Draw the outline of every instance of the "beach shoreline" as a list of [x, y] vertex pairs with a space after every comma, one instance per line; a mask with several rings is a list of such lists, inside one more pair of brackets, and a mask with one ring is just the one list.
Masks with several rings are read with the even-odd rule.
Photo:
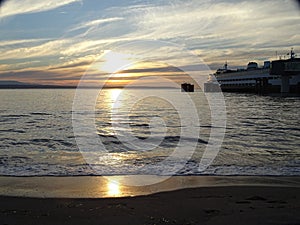
[[[0, 177], [0, 212], [1, 224], [85, 224], [102, 224], [111, 225], [126, 224], [130, 225], [151, 224], [237, 224], [300, 224], [300, 203], [299, 199], [300, 187], [300, 177], [264, 177], [242, 176], [173, 176], [160, 183], [153, 185], [132, 187], [124, 186], [121, 181], [124, 176], [113, 176], [109, 177], [93, 176], [65, 177]], [[145, 176], [141, 177], [135, 176], [132, 178], [147, 179], [152, 178]], [[119, 182], [117, 187], [115, 182]]]
[[[281, 176], [277, 177], [271, 176], [170, 176], [132, 175], [126, 176], [68, 176], [64, 177], [48, 176], [20, 177], [4, 176], [0, 176], [0, 196], [32, 197], [43, 198], [98, 198], [121, 197], [129, 197], [154, 194], [157, 193], [192, 188], [215, 187], [238, 186], [256, 186], [279, 187], [300, 187], [300, 176], [286, 177]], [[158, 178], [163, 178], [161, 182], [150, 185], [143, 185], [143, 180], [147, 181]], [[127, 182], [140, 180], [140, 185], [136, 186], [127, 186]]]
[[229, 224], [299, 224], [300, 220], [299, 212], [300, 208], [299, 193], [300, 187], [276, 186], [255, 186], [241, 185], [239, 186], [216, 186], [192, 188], [164, 192], [141, 196], [113, 198], [41, 198], [19, 197], [0, 196], [1, 220], [2, 224], [72, 224], [111, 224], [115, 225], [122, 224], [138, 225], [143, 224]]

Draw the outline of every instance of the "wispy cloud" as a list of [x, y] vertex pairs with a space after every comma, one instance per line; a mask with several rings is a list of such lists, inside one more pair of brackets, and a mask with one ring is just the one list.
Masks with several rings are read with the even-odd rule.
[[23, 1], [17, 0], [10, 0], [4, 2], [0, 9], [0, 18], [2, 18], [19, 14], [25, 14], [39, 12], [51, 10], [71, 3], [81, 1], [79, 0], [49, 0], [45, 1], [35, 0], [21, 0]]
[[[43, 79], [68, 80], [78, 79], [80, 73], [84, 73], [87, 66], [105, 50], [122, 51], [118, 46], [137, 40], [143, 40], [147, 39], [174, 43], [189, 49], [196, 55], [194, 62], [189, 62], [181, 56], [180, 52], [167, 47], [159, 46], [151, 51], [149, 47], [130, 45], [130, 51], [138, 55], [148, 56], [152, 61], [169, 60], [182, 67], [197, 64], [201, 58], [213, 68], [221, 65], [227, 60], [232, 65], [244, 65], [250, 60], [262, 60], [269, 59], [274, 56], [276, 50], [280, 54], [292, 47], [299, 52], [300, 48], [300, 19], [298, 6], [294, 0], [255, 0], [251, 1], [229, 0], [189, 0], [187, 1], [144, 1], [137, 1], [141, 4], [130, 3], [119, 6], [110, 4], [109, 8], [94, 9], [86, 12], [81, 12], [74, 21], [63, 28], [66, 34], [59, 39], [52, 38], [8, 40], [0, 42], [0, 60], [6, 60], [1, 68], [8, 71], [14, 69], [24, 74], [25, 70], [17, 70], [26, 66], [29, 71], [39, 70], [33, 78], [37, 79], [37, 74], [50, 73], [49, 77], [40, 75]], [[6, 2], [1, 9], [1, 17], [23, 13], [38, 12], [48, 10], [78, 1], [74, 0], [49, 1], [45, 2], [30, 0], [20, 1], [12, 0]], [[149, 72], [164, 72], [146, 67], [139, 70], [126, 71], [135, 74]], [[37, 60], [43, 62], [39, 68], [37, 63], [29, 63]]]
[[[221, 64], [226, 60], [232, 60], [235, 65], [247, 63], [248, 60], [254, 60], [258, 58], [267, 60], [274, 56], [275, 51], [287, 51], [291, 47], [300, 47], [300, 36], [298, 30], [300, 30], [300, 19], [298, 9], [296, 3], [290, 0], [280, 0], [276, 1], [268, 0], [263, 1], [213, 0], [206, 1], [196, 0], [178, 1], [171, 3], [153, 2], [150, 4], [132, 5], [123, 7], [113, 7], [107, 10], [110, 14], [110, 18], [118, 18], [120, 14], [124, 19], [118, 21], [116, 20], [113, 26], [102, 27], [92, 26], [92, 23], [86, 23], [95, 28], [84, 32], [84, 38], [96, 38], [104, 40], [107, 45], [112, 49], [120, 44], [136, 40], [150, 39], [155, 40], [167, 41], [185, 46], [203, 59], [209, 64]], [[163, 57], [175, 57], [175, 53], [166, 52]], [[102, 36], [109, 34], [109, 38]]]
[[0, 67], [0, 71], [17, 70], [23, 69], [27, 69], [29, 67], [27, 66], [37, 65], [41, 62], [39, 60], [35, 60], [33, 61], [22, 62], [15, 64], [1, 64]]
[[44, 42], [50, 40], [48, 39], [20, 39], [16, 40], [2, 40], [0, 43], [0, 47], [6, 47], [6, 48], [13, 45], [15, 46], [18, 45], [34, 43], [40, 42]]
[[42, 57], [54, 55], [59, 55], [61, 50], [60, 49], [70, 45], [71, 44], [71, 40], [63, 39], [59, 40], [54, 40], [44, 43], [32, 46], [20, 47], [19, 48], [1, 49], [0, 50], [1, 55], [0, 56], [0, 60], [17, 59], [22, 59], [36, 57]]
[[65, 61], [67, 62], [62, 62], [62, 63], [49, 66], [49, 70], [56, 70], [67, 69], [71, 69], [74, 71], [83, 70], [87, 70], [87, 67], [91, 65], [99, 56], [100, 55], [87, 55], [85, 56], [70, 60]]
[[137, 26], [136, 30], [127, 35], [133, 38], [142, 37], [150, 39], [163, 40], [185, 45], [189, 49], [191, 49], [209, 63], [212, 63], [219, 60], [224, 61], [229, 58], [232, 58], [236, 64], [249, 60], [253, 60], [255, 55], [258, 58], [267, 58], [273, 56], [276, 50], [280, 51], [287, 50], [291, 47], [300, 47], [300, 38], [298, 30], [300, 30], [300, 21], [299, 12], [294, 1], [287, 1], [283, 0], [273, 1], [269, 0], [261, 1], [256, 0], [252, 1], [203, 1], [194, 0], [190, 1], [179, 1], [172, 4], [143, 6], [138, 8], [126, 7], [118, 10], [132, 15], [131, 22]]
[[125, 19], [121, 17], [113, 17], [111, 18], [105, 18], [93, 20], [82, 23], [70, 29], [69, 31], [73, 31], [78, 30], [84, 28], [94, 29], [98, 28], [101, 24], [104, 24], [119, 21]]

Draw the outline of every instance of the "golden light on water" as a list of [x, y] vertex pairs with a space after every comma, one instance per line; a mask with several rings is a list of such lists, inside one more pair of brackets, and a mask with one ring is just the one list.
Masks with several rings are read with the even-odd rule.
[[119, 182], [118, 182], [115, 180], [108, 180], [107, 187], [107, 192], [109, 196], [120, 196], [122, 194], [120, 190], [120, 186]]
[[113, 89], [109, 90], [109, 93], [111, 101], [114, 102], [116, 101], [122, 91], [122, 89]]
[[122, 89], [110, 89], [108, 94], [109, 94], [110, 102], [110, 107], [112, 108], [116, 107], [114, 108], [119, 108], [121, 106], [121, 102], [119, 101], [117, 101], [119, 97], [122, 93]]

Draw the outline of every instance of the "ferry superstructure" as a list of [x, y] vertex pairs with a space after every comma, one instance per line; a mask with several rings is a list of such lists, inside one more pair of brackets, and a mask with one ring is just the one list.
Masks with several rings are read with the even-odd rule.
[[227, 92], [250, 92], [263, 94], [276, 93], [291, 93], [300, 94], [300, 58], [296, 58], [293, 50], [291, 50], [289, 59], [271, 61], [265, 61], [263, 66], [260, 68], [256, 62], [249, 62], [246, 69], [237, 69], [233, 70], [228, 68], [227, 61], [223, 68], [217, 70], [214, 74], [209, 76], [209, 80], [204, 86], [206, 92], [210, 92], [216, 90], [216, 85], [219, 85], [222, 91]]

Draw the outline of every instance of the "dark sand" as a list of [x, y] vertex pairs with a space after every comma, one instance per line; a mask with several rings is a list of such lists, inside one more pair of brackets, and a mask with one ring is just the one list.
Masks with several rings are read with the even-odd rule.
[[151, 224], [251, 224], [270, 224], [291, 225], [300, 224], [300, 204], [299, 197], [300, 187], [252, 186], [224, 186], [222, 187], [207, 187], [193, 188], [153, 194], [145, 196], [114, 198], [40, 198], [14, 197], [2, 196], [0, 203], [1, 213], [0, 220], [0, 224], [38, 224], [42, 225], [51, 224], [102, 224], [109, 225], [128, 224], [132, 225]]
[[239, 186], [237, 185], [248, 186], [287, 187], [300, 187], [300, 177], [283, 177], [261, 176], [178, 176], [168, 177], [158, 176], [161, 180], [162, 177], [164, 181], [149, 185], [143, 185], [142, 181], [141, 186], [126, 186], [126, 181], [135, 180], [144, 181], [155, 180], [157, 176], [143, 175], [131, 175], [127, 176], [111, 176], [107, 177], [99, 176], [93, 176], [53, 177], [49, 176], [45, 177], [10, 177], [0, 176], [0, 196], [15, 196], [45, 198], [96, 198], [119, 197], [130, 197], [135, 196], [148, 195], [160, 192], [172, 191], [181, 189], [205, 187], [232, 186]]

